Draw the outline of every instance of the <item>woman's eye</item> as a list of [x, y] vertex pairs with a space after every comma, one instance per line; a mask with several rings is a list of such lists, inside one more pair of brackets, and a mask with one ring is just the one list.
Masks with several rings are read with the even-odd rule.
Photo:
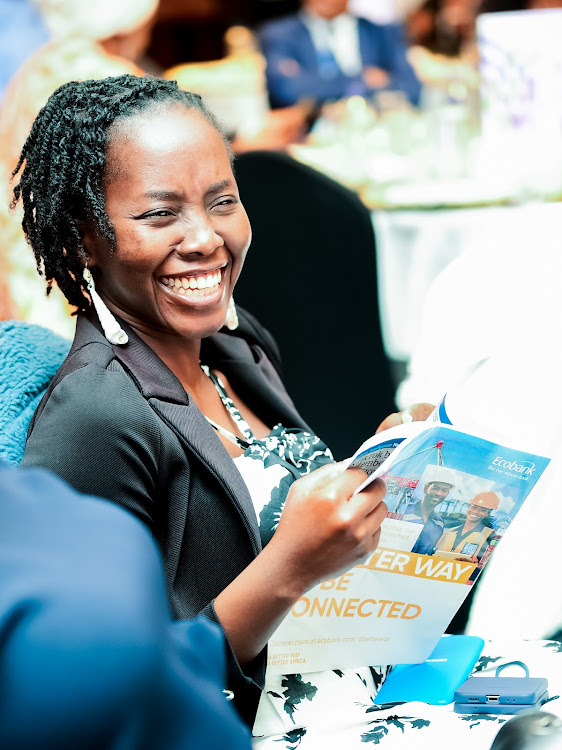
[[155, 209], [144, 213], [133, 218], [137, 220], [143, 220], [145, 221], [165, 219], [170, 218], [175, 216], [175, 211], [168, 209]]
[[213, 208], [217, 208], [228, 207], [234, 205], [238, 202], [236, 198], [232, 196], [226, 196], [221, 198], [213, 204]]
[[145, 214], [143, 218], [154, 218], [167, 217], [173, 215], [170, 211], [162, 209]]

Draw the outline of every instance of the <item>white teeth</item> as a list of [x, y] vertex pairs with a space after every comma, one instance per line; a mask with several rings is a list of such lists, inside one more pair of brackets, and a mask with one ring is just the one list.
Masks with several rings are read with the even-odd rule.
[[222, 277], [222, 271], [220, 268], [217, 272], [211, 273], [204, 276], [194, 277], [195, 276], [177, 278], [165, 277], [161, 278], [161, 283], [175, 293], [185, 296], [200, 296], [206, 290], [220, 285]]

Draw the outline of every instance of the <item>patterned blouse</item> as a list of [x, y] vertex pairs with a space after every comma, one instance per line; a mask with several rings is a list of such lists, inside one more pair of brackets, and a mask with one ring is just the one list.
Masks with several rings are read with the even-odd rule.
[[[365, 720], [365, 715], [388, 672], [388, 667], [364, 667], [360, 668], [287, 675], [272, 675], [266, 672], [266, 681], [253, 730], [256, 744], [261, 748], [272, 743], [285, 741], [287, 749], [307, 747], [306, 737], [310, 724], [321, 721], [324, 727], [328, 718], [338, 716], [338, 725], [358, 725]], [[258, 519], [263, 547], [267, 544], [276, 530], [290, 485], [298, 478], [334, 460], [328, 448], [318, 437], [299, 429], [289, 429], [278, 423], [265, 438], [257, 440], [230, 398], [219, 378], [203, 364], [203, 370], [213, 382], [225, 407], [244, 438], [238, 437], [208, 419], [218, 432], [245, 450], [243, 454], [233, 459], [251, 494]], [[280, 750], [285, 746], [277, 744], [270, 745]]]

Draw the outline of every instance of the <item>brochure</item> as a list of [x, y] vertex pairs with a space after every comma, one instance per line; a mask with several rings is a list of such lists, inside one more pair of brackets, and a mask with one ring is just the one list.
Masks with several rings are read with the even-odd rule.
[[369, 665], [412, 664], [425, 662], [549, 462], [548, 458], [517, 450], [459, 431], [448, 425], [429, 421], [404, 424], [374, 436], [362, 445], [348, 463], [363, 467], [370, 474], [360, 489], [379, 475], [386, 481], [388, 514], [382, 525], [379, 546], [368, 558], [340, 577], [320, 583], [299, 599], [269, 641], [268, 669], [275, 674], [296, 673]]

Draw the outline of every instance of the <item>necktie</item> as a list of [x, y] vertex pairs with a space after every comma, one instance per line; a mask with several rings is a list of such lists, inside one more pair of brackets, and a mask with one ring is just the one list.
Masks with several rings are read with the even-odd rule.
[[333, 78], [339, 75], [341, 71], [332, 50], [332, 30], [329, 22], [325, 21], [322, 29], [322, 33], [318, 41], [317, 52], [318, 67], [321, 77], [326, 78]]

